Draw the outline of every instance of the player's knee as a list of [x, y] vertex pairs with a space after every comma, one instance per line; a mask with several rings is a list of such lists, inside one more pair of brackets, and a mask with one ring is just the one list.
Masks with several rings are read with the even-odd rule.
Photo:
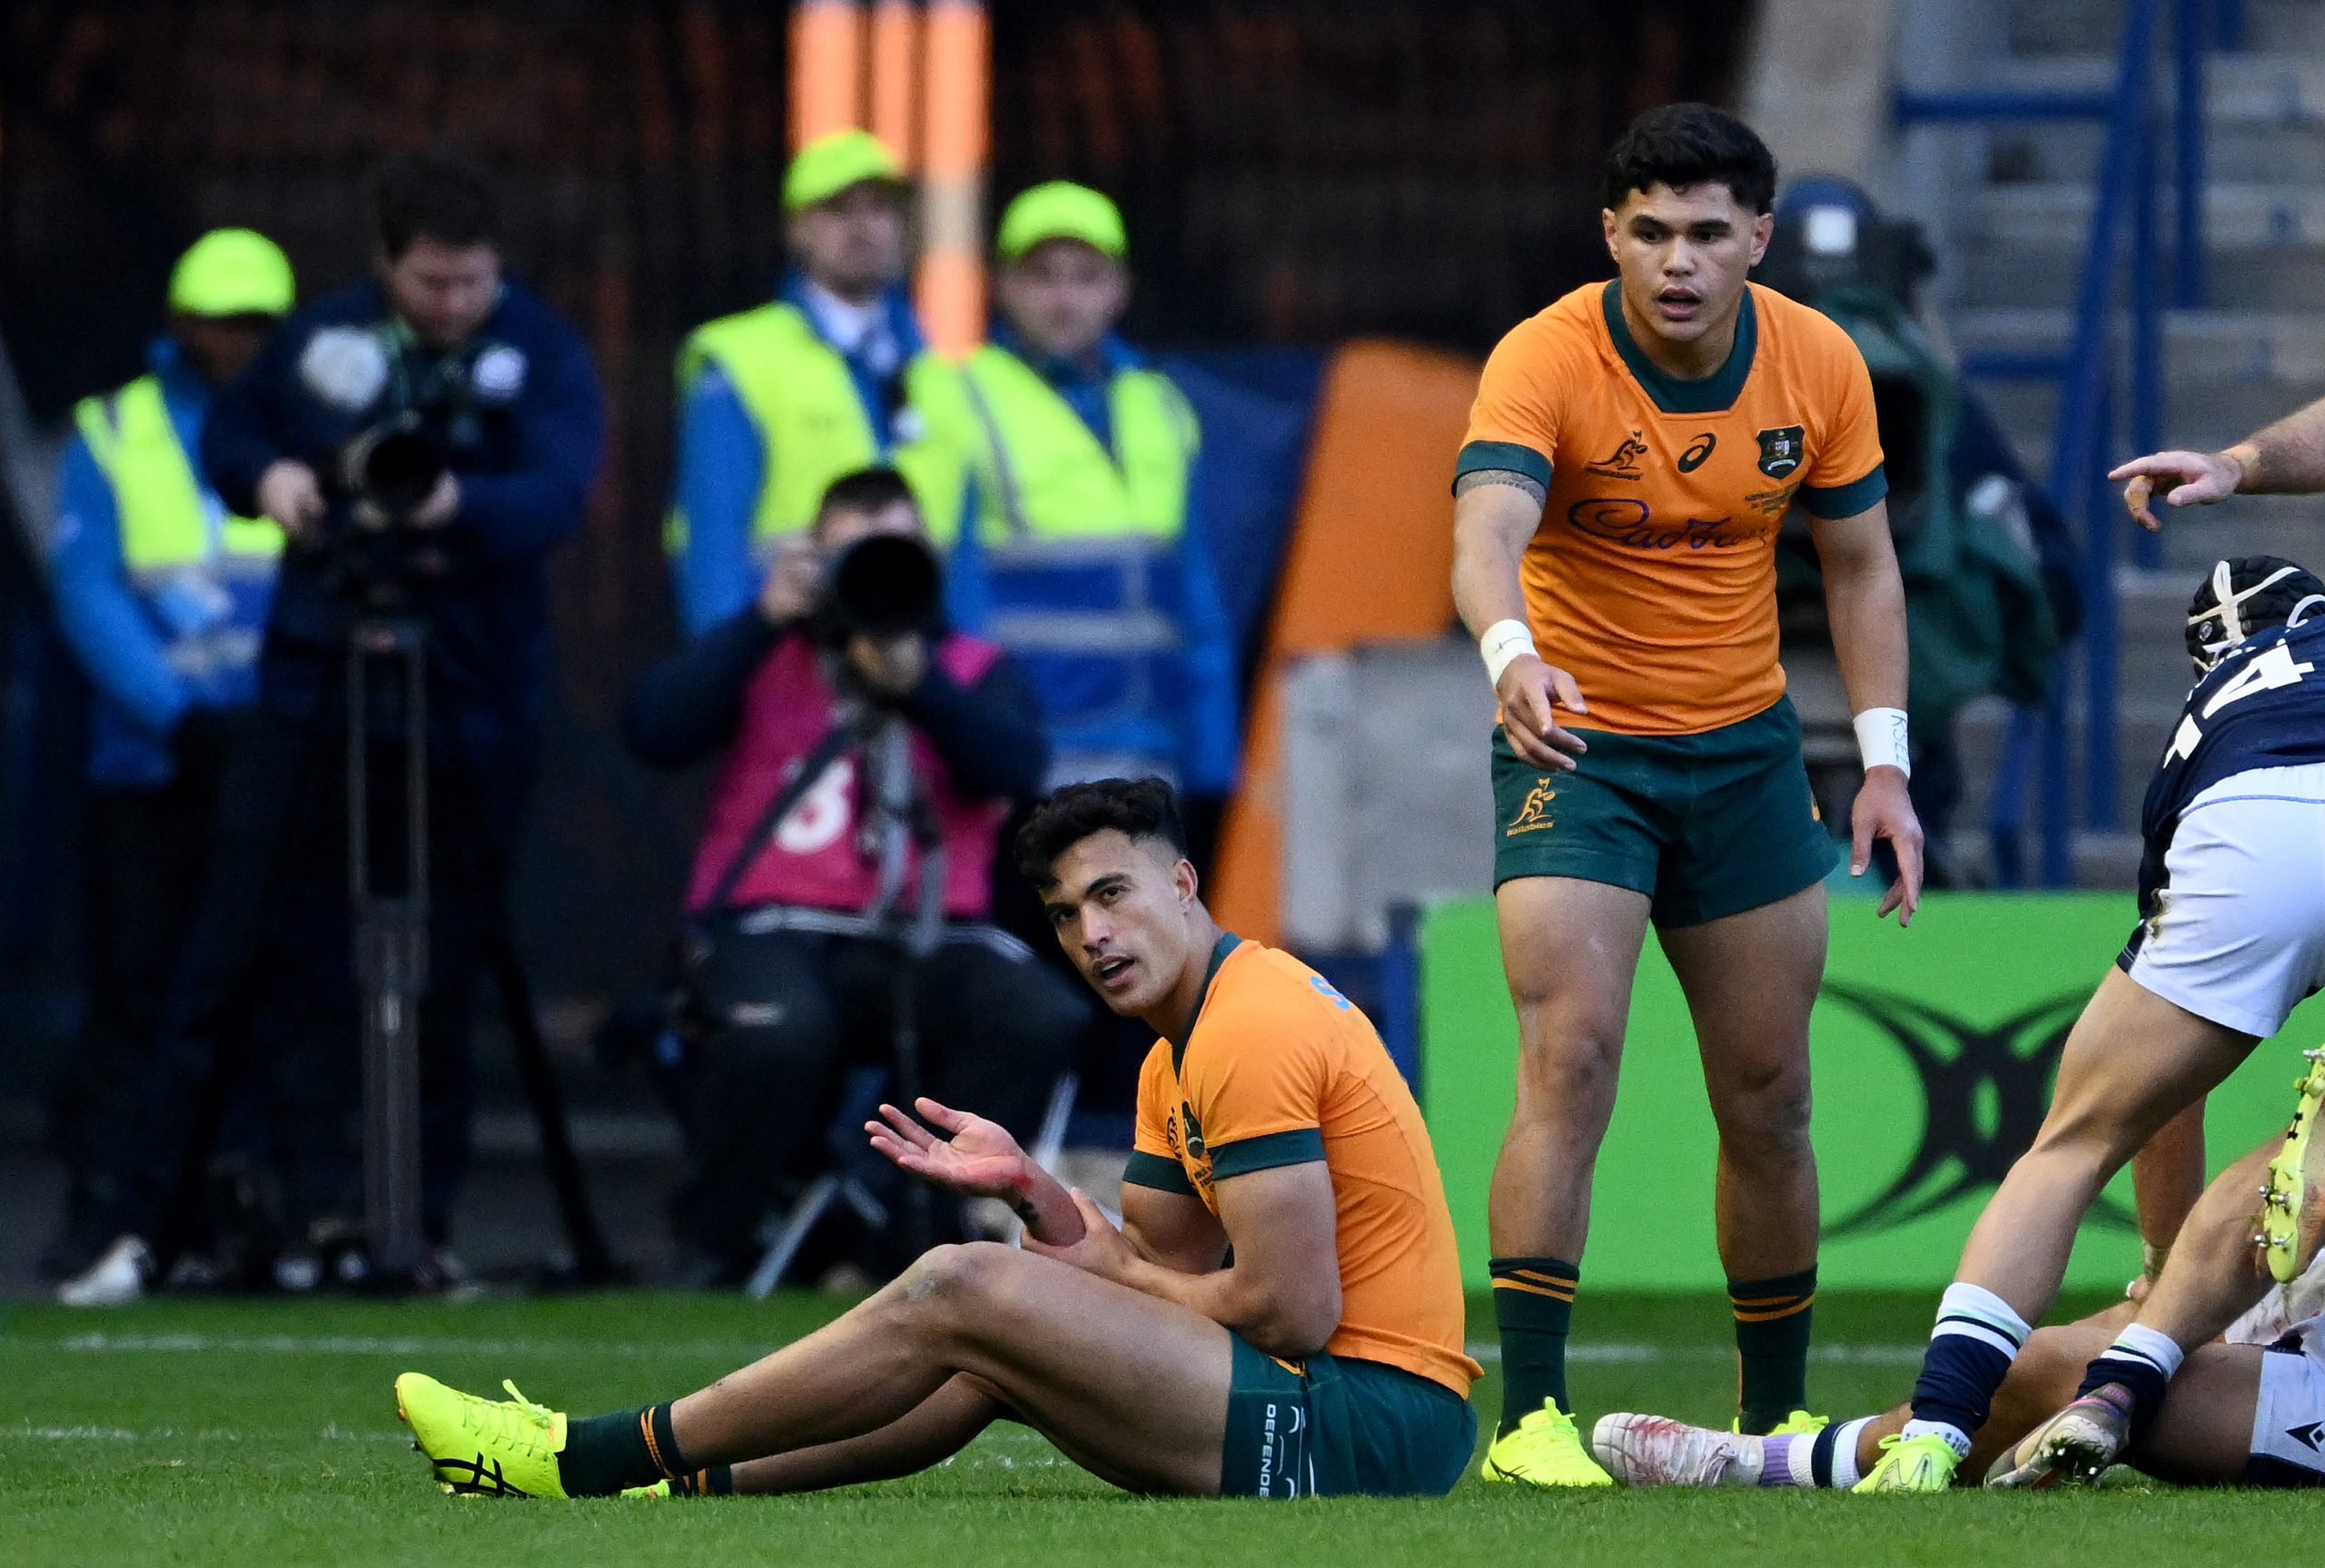
[[1774, 1158], [1791, 1158], [1804, 1154], [1809, 1149], [1812, 1100], [1810, 1077], [1806, 1060], [1751, 1068], [1733, 1075], [1713, 1093], [1713, 1109], [1723, 1142], [1734, 1150]]
[[1621, 1045], [1620, 1029], [1588, 1024], [1553, 1031], [1530, 1042], [1520, 1061], [1516, 1117], [1520, 1123], [1564, 1128], [1604, 1124], [1611, 1111], [1618, 1080]]
[[989, 1302], [999, 1290], [1005, 1275], [1022, 1260], [1023, 1254], [997, 1243], [982, 1241], [935, 1247], [915, 1262], [900, 1281], [905, 1300], [922, 1312], [943, 1316], [974, 1313], [980, 1304]]

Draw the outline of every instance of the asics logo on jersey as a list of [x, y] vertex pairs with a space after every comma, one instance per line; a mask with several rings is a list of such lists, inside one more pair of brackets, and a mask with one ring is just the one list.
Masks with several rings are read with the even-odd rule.
[[1717, 444], [1715, 432], [1700, 432], [1677, 459], [1676, 466], [1682, 474], [1692, 473], [1709, 458]]
[[1730, 518], [1687, 518], [1675, 523], [1655, 524], [1647, 502], [1630, 498], [1599, 498], [1578, 501], [1568, 511], [1569, 524], [1592, 537], [1637, 549], [1671, 551], [1683, 546], [1691, 550], [1734, 547], [1766, 538], [1774, 530], [1774, 523], [1737, 520]]
[[1608, 457], [1585, 465], [1586, 471], [1605, 478], [1630, 480], [1644, 478], [1643, 471], [1637, 464], [1649, 451], [1639, 431], [1633, 430]]
[[1522, 802], [1519, 811], [1505, 832], [1505, 836], [1514, 836], [1525, 833], [1548, 829], [1555, 824], [1546, 814], [1548, 804], [1556, 799], [1556, 790], [1546, 781], [1537, 781]]

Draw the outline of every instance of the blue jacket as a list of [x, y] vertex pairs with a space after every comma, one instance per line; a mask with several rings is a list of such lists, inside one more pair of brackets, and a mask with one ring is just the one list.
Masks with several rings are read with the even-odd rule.
[[[714, 365], [704, 370], [685, 390], [680, 410], [674, 487], [674, 506], [688, 520], [688, 538], [672, 563], [680, 622], [688, 636], [698, 636], [729, 619], [755, 600], [763, 571], [752, 549], [751, 528], [767, 460], [764, 441], [728, 378]], [[874, 431], [889, 429], [902, 368], [926, 347], [905, 290], [896, 285], [880, 301], [898, 356], [897, 373], [885, 379], [855, 358], [844, 355]], [[776, 298], [798, 307], [813, 330], [836, 351], [807, 301], [803, 277], [795, 270], [784, 277]]]
[[[413, 609], [428, 626], [432, 726], [471, 762], [490, 761], [505, 744], [530, 745], [548, 686], [548, 554], [577, 530], [603, 448], [605, 414], [599, 383], [580, 335], [533, 292], [511, 281], [467, 350], [478, 367], [473, 418], [455, 432], [451, 466], [463, 495], [459, 515], [434, 539], [441, 562], [415, 589]], [[390, 413], [386, 393], [356, 409], [330, 405], [302, 378], [302, 358], [319, 331], [330, 329], [379, 330], [389, 319], [381, 287], [369, 281], [345, 287], [295, 313], [274, 333], [251, 370], [222, 397], [203, 434], [202, 454], [212, 481], [231, 508], [255, 515], [255, 484], [271, 461], [290, 457], [314, 468], [330, 494], [339, 450], [347, 440]], [[347, 600], [333, 580], [336, 555], [329, 548], [295, 546], [285, 553], [261, 672], [261, 700], [270, 710], [307, 718], [337, 695]], [[435, 373], [440, 362], [414, 347], [402, 355], [402, 370], [413, 379]], [[326, 540], [347, 528], [345, 502], [335, 502]]]
[[[173, 591], [143, 593], [127, 574], [114, 488], [78, 431], [65, 448], [59, 473], [56, 523], [50, 547], [49, 574], [57, 624], [94, 687], [85, 775], [92, 784], [118, 787], [158, 787], [173, 776], [173, 732], [191, 706], [231, 708], [248, 705], [255, 695], [257, 677], [253, 663], [209, 661], [197, 670], [173, 668], [167, 651], [173, 638], [196, 629], [232, 628], [255, 636], [268, 620], [269, 584], [245, 577], [221, 583], [226, 595], [213, 602], [176, 604]], [[193, 462], [214, 394], [166, 336], [151, 345], [147, 358], [181, 445]], [[214, 493], [205, 492], [213, 532], [225, 512]]]
[[[1059, 653], [1022, 655], [1051, 708], [1054, 745], [1069, 766], [1073, 754], [1149, 758], [1192, 794], [1218, 796], [1232, 792], [1239, 769], [1241, 732], [1235, 646], [1200, 507], [1201, 478], [1191, 473], [1182, 527], [1157, 587], [1176, 624], [1180, 645], [1156, 672], [1157, 709], [1079, 723], [1070, 715], [1104, 700], [1123, 679], [1118, 662]], [[1012, 572], [990, 567], [974, 522], [979, 509], [974, 494], [948, 579], [948, 608], [964, 629], [986, 633], [1011, 608], [1039, 610], [1105, 609], [1119, 591], [1114, 573], [1103, 570]], [[1054, 360], [1034, 354], [1003, 324], [995, 323], [991, 337], [1037, 372], [1108, 449], [1113, 449], [1109, 390], [1115, 375], [1151, 365], [1117, 335], [1105, 336], [1090, 365]]]

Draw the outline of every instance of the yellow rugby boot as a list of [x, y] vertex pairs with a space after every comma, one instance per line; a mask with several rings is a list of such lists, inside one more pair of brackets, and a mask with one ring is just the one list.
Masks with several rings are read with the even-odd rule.
[[557, 1458], [567, 1444], [568, 1416], [525, 1399], [511, 1381], [503, 1381], [510, 1401], [489, 1400], [455, 1390], [424, 1375], [408, 1372], [396, 1378], [394, 1388], [399, 1416], [411, 1427], [416, 1447], [430, 1459], [443, 1490], [453, 1494], [566, 1498]]
[[1512, 1483], [1548, 1489], [1573, 1487], [1609, 1487], [1616, 1483], [1585, 1446], [1573, 1416], [1561, 1409], [1555, 1399], [1546, 1399], [1541, 1408], [1527, 1414], [1515, 1429], [1498, 1437], [1489, 1447], [1479, 1469], [1482, 1479], [1490, 1482]]
[[1897, 1493], [1942, 1493], [1948, 1490], [1962, 1457], [1941, 1434], [1930, 1433], [1908, 1439], [1896, 1435], [1882, 1439], [1878, 1446], [1883, 1456], [1874, 1469], [1851, 1489], [1857, 1494]]
[[2325, 1110], [2325, 1050], [2305, 1051], [2309, 1066], [2294, 1085], [2299, 1097], [2283, 1144], [2268, 1168], [2259, 1241], [2271, 1275], [2280, 1284], [2290, 1284], [2300, 1277], [2320, 1229], [2325, 1227], [2325, 1135], [2316, 1125]]
[[[1830, 1417], [1796, 1409], [1781, 1423], [1763, 1435], [1769, 1436], [1814, 1435], [1823, 1431], [1830, 1423]], [[1730, 1434], [1741, 1435], [1740, 1416], [1731, 1421]]]

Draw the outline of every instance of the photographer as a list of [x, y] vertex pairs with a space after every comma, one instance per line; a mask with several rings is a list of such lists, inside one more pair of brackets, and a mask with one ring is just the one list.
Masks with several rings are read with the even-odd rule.
[[[407, 628], [423, 675], [429, 930], [419, 1021], [423, 1225], [432, 1243], [444, 1241], [468, 1145], [468, 1021], [479, 959], [502, 925], [502, 875], [536, 756], [548, 659], [547, 555], [578, 528], [602, 442], [602, 400], [582, 340], [540, 299], [504, 276], [493, 196], [475, 169], [446, 153], [398, 157], [376, 180], [376, 273], [292, 315], [213, 410], [200, 443], [203, 467], [228, 509], [273, 518], [288, 537], [260, 664], [256, 720], [232, 756], [218, 825], [220, 850], [164, 1033], [165, 1063], [141, 1110], [108, 1130], [117, 1164], [134, 1171], [113, 1218], [120, 1232], [151, 1239], [165, 1225], [184, 1163], [208, 1138], [223, 1087], [252, 1069], [245, 1041], [259, 998], [286, 980], [278, 932], [317, 933], [338, 971], [311, 978], [322, 1013], [302, 1034], [302, 1060], [273, 1063], [282, 1096], [292, 1208], [326, 1266], [345, 1260], [356, 1187], [347, 1129], [359, 1095], [350, 917], [350, 786], [360, 778], [368, 794], [371, 859], [401, 892], [409, 757], [401, 670], [366, 681], [361, 774], [354, 774], [348, 734], [351, 637], [386, 616]], [[316, 1260], [294, 1258], [286, 1279], [311, 1279]]]
[[[689, 978], [702, 1068], [688, 1137], [688, 1172], [672, 1204], [673, 1225], [713, 1280], [739, 1281], [757, 1255], [757, 1228], [786, 1188], [815, 1172], [847, 1061], [887, 1062], [899, 964], [907, 964], [928, 1094], [974, 1093], [1012, 1130], [1029, 1136], [1089, 1014], [1079, 993], [1014, 940], [986, 924], [999, 831], [1011, 804], [1038, 794], [1048, 757], [1036, 700], [1022, 670], [994, 646], [941, 624], [941, 587], [914, 494], [895, 471], [875, 468], [840, 478], [826, 491], [811, 528], [775, 560], [754, 606], [711, 629], [646, 676], [627, 704], [626, 730], [634, 751], [656, 765], [682, 766], [725, 748], [688, 895], [703, 956]], [[900, 881], [884, 875], [881, 755], [905, 753], [920, 823]], [[943, 922], [916, 962], [898, 950], [916, 911], [915, 883]]]

